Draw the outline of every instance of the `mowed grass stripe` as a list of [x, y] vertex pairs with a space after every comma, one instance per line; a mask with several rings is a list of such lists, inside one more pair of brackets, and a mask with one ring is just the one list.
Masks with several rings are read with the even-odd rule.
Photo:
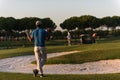
[[95, 74], [87, 75], [89, 74], [85, 75], [63, 75], [65, 74], [61, 75], [44, 75], [47, 77], [40, 78], [38, 75], [35, 79], [32, 75], [33, 74], [27, 74], [13, 73], [0, 73], [0, 80], [120, 80], [120, 74]]
[[86, 51], [73, 54], [66, 55], [53, 58], [51, 58], [47, 60], [47, 64], [79, 64], [87, 62], [90, 62], [102, 60], [116, 59], [120, 59], [120, 53], [119, 52], [120, 48], [116, 48], [114, 49], [108, 49], [98, 50]]

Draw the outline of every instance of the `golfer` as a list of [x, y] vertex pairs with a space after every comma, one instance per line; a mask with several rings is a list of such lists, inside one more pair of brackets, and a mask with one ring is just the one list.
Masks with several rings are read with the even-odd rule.
[[69, 30], [68, 33], [67, 38], [68, 42], [68, 46], [71, 46], [71, 36]]
[[34, 42], [34, 51], [37, 64], [37, 68], [33, 70], [33, 73], [35, 77], [36, 77], [38, 73], [40, 73], [40, 77], [43, 77], [44, 76], [43, 71], [43, 67], [46, 61], [47, 57], [47, 55], [45, 45], [45, 41], [47, 38], [48, 40], [50, 36], [46, 36], [48, 35], [48, 31], [45, 30], [42, 26], [42, 22], [40, 21], [36, 21], [36, 29], [31, 32], [31, 35], [28, 30], [27, 32], [26, 30], [26, 33], [27, 37], [30, 42], [33, 40]]

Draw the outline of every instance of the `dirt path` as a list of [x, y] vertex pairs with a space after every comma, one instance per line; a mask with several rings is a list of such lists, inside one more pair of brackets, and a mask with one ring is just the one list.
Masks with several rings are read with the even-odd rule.
[[[95, 62], [91, 62], [80, 64], [66, 64], [46, 65], [44, 67], [44, 73], [47, 74], [96, 74], [111, 73], [120, 73], [120, 60], [118, 59], [114, 60], [104, 60]], [[31, 64], [30, 63], [35, 60], [34, 55], [30, 55], [28, 56], [22, 56], [10, 58], [2, 59], [0, 61], [0, 72], [9, 72], [24, 73], [32, 73], [32, 71], [35, 67], [36, 69], [36, 66]], [[48, 58], [64, 55], [70, 54], [78, 52], [79, 51], [72, 51], [70, 52], [66, 52], [56, 53], [48, 54]]]

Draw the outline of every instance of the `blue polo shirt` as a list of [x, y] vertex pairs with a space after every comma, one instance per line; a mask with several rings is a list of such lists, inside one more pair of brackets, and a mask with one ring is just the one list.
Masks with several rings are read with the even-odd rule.
[[45, 39], [47, 35], [47, 31], [46, 33], [45, 29], [37, 28], [34, 30], [33, 31], [31, 34], [31, 37], [35, 38], [34, 39], [34, 45], [36, 46], [45, 47]]

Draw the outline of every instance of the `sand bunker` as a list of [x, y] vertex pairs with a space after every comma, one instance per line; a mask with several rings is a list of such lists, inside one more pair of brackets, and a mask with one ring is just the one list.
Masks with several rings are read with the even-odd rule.
[[[49, 65], [45, 65], [44, 68], [44, 73], [47, 74], [97, 74], [112, 73], [120, 73], [120, 59], [116, 59], [114, 60], [103, 60], [95, 62], [89, 62], [81, 64], [61, 64]], [[32, 71], [35, 67], [36, 69], [36, 65], [30, 64], [31, 62], [35, 60], [35, 59], [34, 55], [31, 55], [27, 56], [22, 56], [10, 58], [2, 59], [0, 59], [0, 72], [8, 72], [23, 73], [32, 73]], [[48, 58], [64, 55], [70, 54], [78, 52], [79, 51], [72, 51], [70, 52], [64, 52], [56, 53], [48, 54]]]

